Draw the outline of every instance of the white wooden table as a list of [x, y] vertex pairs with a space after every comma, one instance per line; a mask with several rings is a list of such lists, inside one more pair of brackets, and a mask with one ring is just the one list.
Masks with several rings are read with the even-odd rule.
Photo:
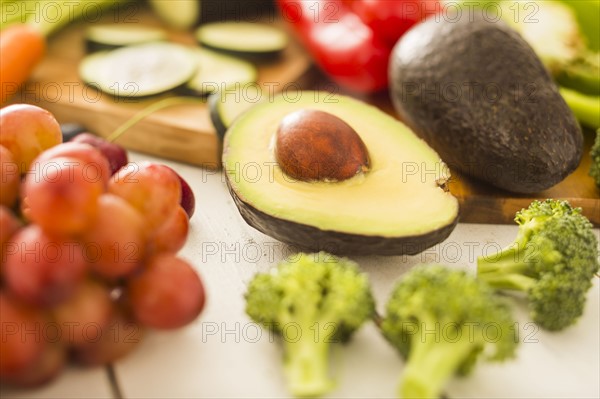
[[[288, 397], [281, 370], [281, 347], [248, 319], [244, 312], [243, 295], [246, 285], [257, 271], [264, 272], [290, 253], [288, 247], [246, 225], [232, 202], [220, 173], [131, 153], [132, 162], [147, 159], [163, 162], [175, 168], [192, 185], [197, 201], [196, 212], [191, 221], [191, 230], [188, 242], [180, 255], [192, 262], [203, 278], [208, 300], [202, 316], [188, 327], [175, 332], [150, 332], [136, 351], [114, 365], [117, 389], [124, 398], [277, 398]], [[518, 358], [503, 364], [481, 364], [470, 378], [452, 381], [446, 391], [451, 398], [600, 398], [600, 291], [599, 282], [597, 278], [589, 294], [585, 314], [576, 326], [559, 333], [540, 332], [528, 319], [524, 306], [517, 304], [517, 316], [522, 332]], [[516, 226], [460, 224], [444, 243], [415, 257], [361, 257], [355, 258], [370, 276], [380, 312], [395, 281], [410, 267], [420, 262], [441, 262], [453, 267], [474, 269], [476, 256], [511, 243], [516, 233]], [[338, 385], [329, 398], [393, 398], [403, 366], [402, 360], [371, 323], [360, 330], [349, 345], [333, 350], [332, 359]], [[1, 398], [111, 398], [118, 394], [106, 368], [82, 369], [70, 367], [51, 385], [32, 391], [0, 391]]]

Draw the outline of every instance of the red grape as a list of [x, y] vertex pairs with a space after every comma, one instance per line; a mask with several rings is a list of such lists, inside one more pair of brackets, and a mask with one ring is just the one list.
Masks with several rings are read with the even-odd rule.
[[150, 238], [148, 244], [149, 252], [156, 254], [164, 252], [176, 253], [185, 245], [189, 228], [189, 222], [187, 214], [181, 206], [178, 206], [176, 210], [164, 224], [158, 228]]
[[102, 333], [96, 342], [89, 342], [79, 347], [75, 348], [73, 355], [74, 360], [79, 363], [86, 366], [98, 366], [110, 363], [128, 354], [141, 342], [143, 335], [143, 329], [140, 325], [124, 315], [122, 311], [117, 310], [107, 327], [102, 329]]
[[24, 212], [29, 219], [43, 227], [47, 231], [59, 234], [75, 234], [84, 231], [95, 218], [98, 207], [97, 200], [104, 190], [103, 181], [89, 178], [85, 166], [81, 161], [73, 158], [59, 157], [44, 162], [36, 163], [33, 173], [27, 175], [23, 186]]
[[133, 313], [137, 320], [146, 326], [161, 329], [173, 329], [181, 327], [193, 321], [200, 313], [204, 305], [205, 298], [203, 285], [198, 275], [187, 262], [176, 257], [172, 254], [161, 254], [151, 259], [143, 272], [130, 280], [128, 284], [128, 297], [132, 307]]
[[4, 292], [0, 292], [0, 336], [1, 340], [0, 351], [0, 380], [7, 381], [17, 377], [35, 364], [41, 358], [46, 342], [42, 335], [43, 328], [47, 320], [43, 312], [37, 309], [31, 308], [20, 303], [10, 297]]
[[75, 241], [49, 235], [36, 225], [30, 224], [19, 231], [6, 243], [5, 254], [4, 274], [7, 286], [18, 298], [28, 303], [40, 306], [51, 306], [56, 305], [70, 297], [84, 277], [86, 270], [86, 263], [81, 245]]
[[109, 142], [98, 136], [88, 133], [83, 133], [76, 136], [71, 140], [74, 142], [85, 143], [97, 148], [106, 158], [109, 162], [112, 174], [116, 173], [120, 169], [128, 163], [128, 157], [125, 149], [117, 144]]
[[61, 157], [73, 158], [79, 161], [83, 164], [83, 172], [85, 177], [89, 180], [101, 180], [107, 188], [111, 174], [112, 175], [108, 161], [100, 151], [88, 144], [70, 142], [60, 144], [42, 152], [33, 162], [42, 164], [48, 161]]
[[73, 296], [53, 310], [54, 318], [60, 329], [63, 341], [73, 346], [82, 346], [89, 342], [94, 340], [99, 331], [107, 328], [113, 316], [113, 303], [111, 299], [109, 289], [105, 286], [93, 281], [88, 281], [80, 285]]
[[12, 377], [7, 381], [10, 385], [23, 388], [32, 388], [40, 386], [56, 378], [62, 371], [66, 363], [67, 358], [65, 349], [60, 343], [52, 343], [45, 346], [41, 355], [34, 364], [27, 369], [17, 375]]
[[145, 217], [146, 228], [150, 232], [162, 225], [171, 215], [180, 203], [181, 195], [181, 186], [177, 175], [168, 167], [154, 163], [145, 162], [138, 165], [131, 163], [117, 172], [113, 177], [109, 185], [109, 191], [125, 199]]
[[21, 104], [1, 108], [0, 114], [0, 383], [18, 387], [35, 387], [48, 382], [60, 374], [69, 359], [85, 366], [105, 365], [127, 355], [141, 341], [145, 328], [174, 329], [192, 322], [201, 312], [206, 302], [203, 282], [190, 264], [174, 255], [186, 244], [190, 220], [195, 210], [195, 196], [189, 184], [173, 169], [157, 163], [128, 164], [125, 148], [88, 133], [81, 133], [62, 144], [61, 128], [52, 114], [36, 106]]
[[62, 142], [62, 135], [60, 126], [52, 114], [45, 110], [36, 106], [25, 104], [14, 104], [0, 109], [0, 145], [4, 146], [12, 153], [21, 173], [25, 173], [29, 168], [31, 163], [41, 152]]
[[181, 187], [181, 199], [180, 204], [183, 208], [190, 219], [193, 215], [195, 210], [195, 196], [191, 188], [185, 179], [179, 174], [171, 168], [170, 169], [176, 174], [179, 179]]
[[178, 175], [181, 185], [182, 190], [181, 191], [181, 200], [180, 204], [186, 212], [188, 219], [192, 217], [195, 211], [195, 196], [191, 188], [185, 179]]
[[146, 238], [144, 230], [144, 219], [136, 209], [123, 199], [115, 195], [107, 193], [100, 196], [98, 203], [98, 214], [96, 220], [84, 234], [83, 238], [87, 251], [90, 256], [90, 267], [100, 276], [111, 279], [127, 276], [140, 267], [144, 258], [146, 243]]
[[0, 145], [0, 204], [11, 208], [15, 203], [18, 197], [20, 181], [20, 174], [18, 166], [11, 152], [5, 147]]
[[5, 258], [4, 249], [5, 249], [5, 245], [14, 234], [21, 228], [22, 224], [10, 210], [4, 206], [0, 204], [0, 269], [1, 271], [1, 266], [4, 262]]

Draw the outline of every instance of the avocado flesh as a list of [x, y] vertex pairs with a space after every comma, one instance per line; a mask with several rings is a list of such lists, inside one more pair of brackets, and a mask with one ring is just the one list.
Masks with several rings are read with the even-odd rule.
[[513, 30], [502, 22], [491, 22], [475, 10], [471, 19], [466, 12], [457, 20], [431, 18], [413, 28], [395, 45], [390, 64], [391, 97], [400, 117], [435, 148], [450, 166], [505, 190], [521, 193], [532, 193], [544, 190], [561, 181], [577, 167], [582, 155], [583, 137], [574, 115], [560, 95], [549, 74], [530, 46]]
[[[261, 231], [285, 242], [307, 249], [327, 249], [339, 254], [382, 254], [389, 255], [419, 252], [445, 239], [456, 223], [459, 209], [457, 200], [440, 186], [449, 178], [448, 170], [437, 153], [405, 126], [376, 108], [346, 97], [326, 93], [298, 91], [299, 101], [291, 102], [280, 96], [269, 102], [255, 106], [238, 118], [226, 133], [224, 145], [223, 165], [230, 190], [246, 221]], [[301, 109], [315, 109], [331, 113], [348, 123], [359, 135], [368, 149], [371, 162], [371, 170], [341, 182], [306, 182], [296, 181], [285, 175], [276, 163], [273, 148], [273, 140], [280, 121], [287, 115]]]

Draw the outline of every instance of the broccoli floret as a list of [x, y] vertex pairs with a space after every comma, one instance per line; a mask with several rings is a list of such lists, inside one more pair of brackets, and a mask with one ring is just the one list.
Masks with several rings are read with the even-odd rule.
[[533, 202], [528, 208], [517, 212], [515, 220], [520, 227], [515, 242], [496, 255], [478, 257], [478, 278], [486, 282], [498, 290], [520, 291], [525, 292], [530, 310], [531, 318], [543, 328], [554, 331], [563, 329], [575, 323], [583, 312], [587, 292], [592, 286], [591, 280], [599, 269], [598, 258], [597, 239], [593, 231], [593, 227], [587, 218], [581, 214], [581, 209], [572, 207], [565, 201], [548, 200]]
[[374, 315], [374, 302], [367, 276], [360, 272], [357, 264], [345, 258], [339, 258], [322, 252], [314, 254], [300, 254], [281, 263], [268, 274], [259, 274], [250, 282], [246, 296], [246, 312], [256, 322], [271, 329], [282, 337], [284, 348], [284, 370], [290, 390], [295, 396], [319, 396], [329, 391], [334, 385], [329, 373], [328, 357], [331, 343], [347, 341], [358, 328]]
[[501, 297], [497, 296], [489, 286], [463, 271], [455, 270], [439, 265], [422, 266], [411, 269], [394, 288], [386, 307], [386, 315], [381, 324], [382, 333], [407, 361], [399, 389], [399, 396], [403, 398], [432, 398], [439, 397], [446, 383], [455, 375], [464, 376], [470, 373], [479, 357], [483, 356], [489, 360], [500, 361], [514, 356], [518, 339], [510, 309]]
[[600, 128], [596, 132], [596, 136], [595, 141], [591, 149], [590, 155], [592, 160], [589, 173], [590, 175], [595, 181], [596, 186], [600, 187]]

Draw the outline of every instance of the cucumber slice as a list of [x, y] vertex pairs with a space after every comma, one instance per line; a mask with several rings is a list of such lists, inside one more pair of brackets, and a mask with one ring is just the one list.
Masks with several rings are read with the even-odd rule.
[[241, 56], [272, 56], [280, 53], [288, 45], [288, 37], [286, 33], [279, 29], [268, 25], [245, 22], [216, 22], [203, 25], [196, 30], [196, 39], [204, 46], [217, 50], [222, 51]]
[[256, 82], [258, 72], [256, 68], [252, 63], [226, 55], [220, 54], [210, 50], [199, 48], [193, 51], [197, 63], [199, 67], [196, 73], [188, 83], [186, 89], [195, 94], [205, 96], [220, 90], [228, 90], [237, 85], [242, 86]]
[[145, 97], [164, 93], [185, 85], [196, 72], [197, 68], [196, 60], [189, 48], [176, 44], [158, 42], [125, 47], [110, 51], [98, 52], [84, 58], [79, 67], [79, 73], [82, 80], [104, 92], [117, 97]]
[[157, 28], [141, 26], [137, 24], [134, 25], [130, 24], [126, 25], [122, 24], [104, 24], [100, 25], [93, 25], [86, 30], [86, 50], [89, 52], [114, 49], [125, 46], [165, 40], [167, 39], [167, 34], [164, 30]]
[[200, 0], [149, 0], [149, 2], [154, 11], [161, 19], [165, 23], [172, 28], [184, 30], [191, 28], [200, 20], [201, 8]]
[[207, 103], [208, 103], [210, 118], [219, 138], [223, 139], [228, 128], [231, 126], [235, 119], [253, 106], [260, 102], [260, 96], [250, 95], [243, 90], [234, 93], [230, 92], [219, 92], [209, 95]]

